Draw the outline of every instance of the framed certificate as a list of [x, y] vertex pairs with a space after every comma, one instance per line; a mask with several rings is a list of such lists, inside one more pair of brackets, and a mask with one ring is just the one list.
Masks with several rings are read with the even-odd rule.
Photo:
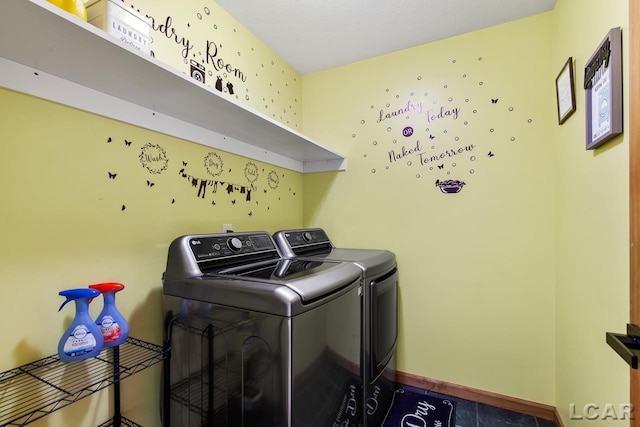
[[558, 116], [558, 124], [562, 124], [576, 109], [576, 105], [574, 83], [573, 62], [572, 57], [569, 57], [556, 79], [557, 110]]
[[585, 75], [584, 86], [586, 98], [586, 149], [594, 149], [600, 146], [623, 131], [622, 96], [622, 69], [621, 46], [621, 31], [619, 27], [611, 29], [587, 63], [585, 67]]

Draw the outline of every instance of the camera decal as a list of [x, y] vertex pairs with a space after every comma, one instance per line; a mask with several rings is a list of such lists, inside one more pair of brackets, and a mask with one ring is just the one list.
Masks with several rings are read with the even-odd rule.
[[[205, 66], [195, 60], [191, 59], [190, 62], [190, 74], [192, 78], [202, 83], [205, 83], [205, 77], [207, 73]], [[231, 95], [235, 94], [233, 85], [229, 80], [225, 85], [221, 76], [217, 76], [216, 81], [214, 85], [215, 89], [221, 92], [226, 92]], [[211, 69], [208, 73], [211, 78], [212, 76]]]
[[190, 69], [191, 77], [198, 81], [202, 83], [205, 83], [205, 76], [206, 72], [204, 66], [193, 60], [190, 60]]

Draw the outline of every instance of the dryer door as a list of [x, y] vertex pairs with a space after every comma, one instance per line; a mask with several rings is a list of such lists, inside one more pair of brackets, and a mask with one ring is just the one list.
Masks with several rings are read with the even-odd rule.
[[370, 361], [369, 380], [373, 382], [384, 370], [387, 365], [394, 355], [398, 332], [397, 325], [397, 286], [398, 278], [397, 269], [394, 268], [391, 272], [371, 282], [369, 286], [369, 291], [371, 296], [370, 303], [370, 349], [369, 347]]

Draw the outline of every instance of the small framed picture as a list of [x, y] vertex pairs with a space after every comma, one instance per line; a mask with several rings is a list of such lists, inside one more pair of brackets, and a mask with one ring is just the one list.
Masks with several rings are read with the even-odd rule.
[[622, 133], [623, 129], [622, 68], [621, 29], [617, 27], [610, 30], [586, 64], [584, 86], [586, 98], [586, 149], [595, 149], [614, 137]]
[[557, 110], [558, 116], [558, 124], [563, 124], [576, 109], [573, 66], [573, 62], [572, 57], [569, 57], [556, 79]]

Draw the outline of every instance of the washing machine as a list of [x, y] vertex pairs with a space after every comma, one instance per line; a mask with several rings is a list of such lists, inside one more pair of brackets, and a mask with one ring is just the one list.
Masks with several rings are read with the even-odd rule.
[[164, 426], [184, 426], [326, 427], [336, 425], [361, 426], [362, 413], [357, 403], [361, 392], [361, 329], [359, 308], [362, 303], [361, 270], [352, 263], [337, 263], [318, 260], [283, 259], [271, 235], [265, 232], [240, 233], [186, 235], [176, 238], [169, 246], [166, 270], [163, 275], [163, 308], [165, 319], [165, 343], [171, 350], [163, 368], [162, 414]]
[[335, 247], [324, 230], [320, 228], [284, 230], [274, 233], [274, 239], [282, 255], [288, 258], [312, 261], [346, 263], [352, 264], [361, 270], [361, 282], [363, 289], [363, 297], [361, 309], [362, 349], [361, 375], [363, 382], [360, 406], [364, 415], [363, 424], [368, 427], [377, 427], [382, 424], [391, 405], [396, 385], [396, 349], [398, 332], [397, 327], [397, 308], [398, 274], [395, 254], [387, 250], [339, 248]]

